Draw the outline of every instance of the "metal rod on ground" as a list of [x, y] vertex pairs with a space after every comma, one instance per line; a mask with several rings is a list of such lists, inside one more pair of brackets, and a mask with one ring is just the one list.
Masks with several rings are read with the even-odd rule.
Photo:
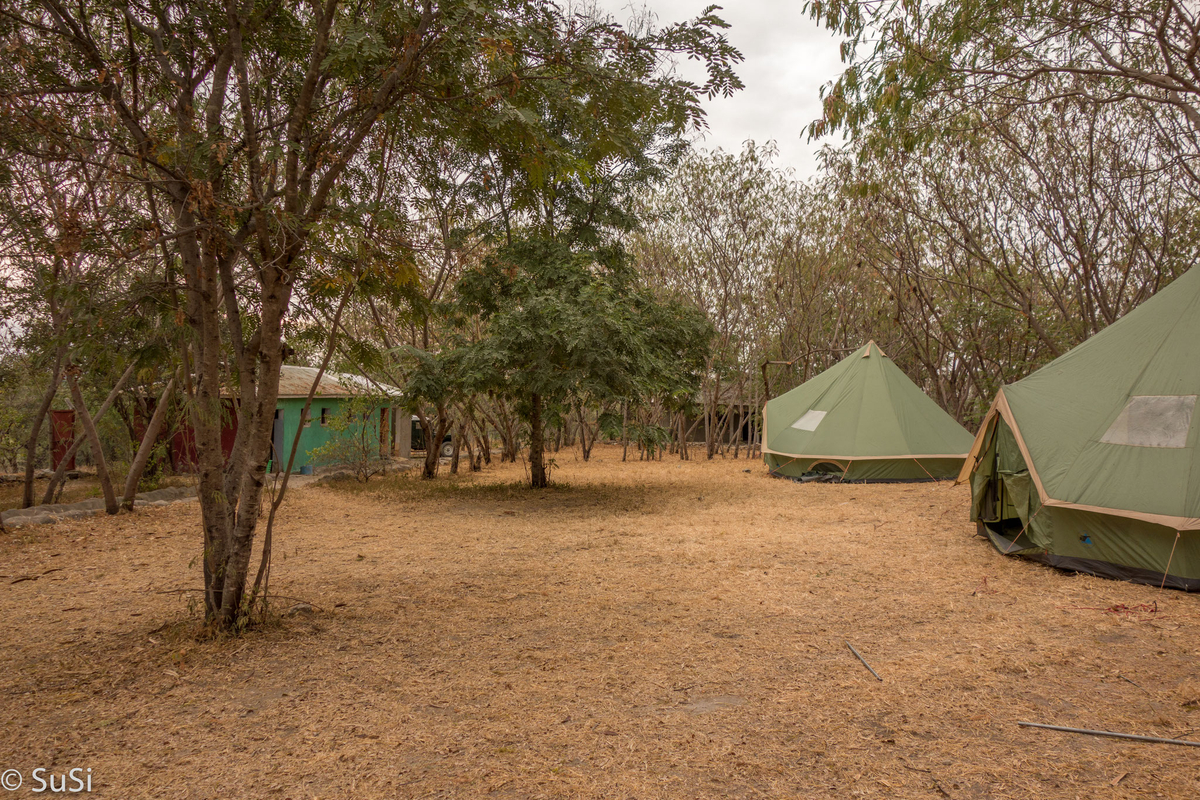
[[1174, 739], [1087, 729], [1059, 726], [1030, 722], [1018, 722], [1019, 726], [1045, 729], [1073, 733], [1132, 740], [1138, 741], [1200, 747], [1200, 742], [1195, 741]]
[[882, 682], [883, 678], [877, 673], [857, 650], [848, 640], [844, 640], [850, 650], [871, 673], [875, 677]]

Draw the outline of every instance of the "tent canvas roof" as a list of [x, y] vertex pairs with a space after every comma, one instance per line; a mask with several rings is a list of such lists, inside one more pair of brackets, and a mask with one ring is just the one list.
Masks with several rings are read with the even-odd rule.
[[808, 458], [816, 457], [858, 460], [900, 458], [964, 458], [971, 446], [972, 436], [907, 377], [872, 341], [828, 370], [766, 404], [765, 453]]
[[[1001, 414], [1014, 432], [1043, 504], [1118, 514], [1183, 529], [1200, 529], [1200, 464], [1197, 447], [1200, 433], [1195, 406], [1200, 390], [1200, 269], [1192, 269], [1112, 325], [1026, 378], [1002, 389], [988, 415]], [[982, 449], [986, 421], [972, 451], [973, 456]], [[966, 462], [959, 480], [966, 479], [973, 465], [973, 458]]]

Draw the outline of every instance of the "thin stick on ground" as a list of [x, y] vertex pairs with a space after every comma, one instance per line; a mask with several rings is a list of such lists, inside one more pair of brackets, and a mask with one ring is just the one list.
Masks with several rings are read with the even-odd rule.
[[1030, 722], [1018, 722], [1018, 726], [1037, 728], [1071, 733], [1155, 743], [1200, 747], [1200, 742], [1188, 740], [1182, 740], [1106, 731], [1059, 726]]
[[851, 651], [870, 672], [874, 676], [882, 683], [883, 679], [871, 666], [853, 645], [848, 640], [844, 640], [846, 644]]

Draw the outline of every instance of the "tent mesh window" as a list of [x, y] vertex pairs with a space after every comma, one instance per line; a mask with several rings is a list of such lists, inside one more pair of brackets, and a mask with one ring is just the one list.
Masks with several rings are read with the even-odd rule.
[[1127, 403], [1100, 441], [1104, 443], [1157, 448], [1182, 448], [1186, 446], [1197, 395], [1176, 396], [1133, 396]]
[[795, 429], [807, 431], [815, 431], [828, 412], [810, 409], [790, 426]]

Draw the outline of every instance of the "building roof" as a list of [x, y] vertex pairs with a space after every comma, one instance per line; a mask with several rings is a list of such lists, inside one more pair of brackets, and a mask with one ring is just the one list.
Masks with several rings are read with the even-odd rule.
[[[322, 376], [313, 397], [349, 397], [361, 395], [384, 395], [398, 398], [402, 396], [401, 390], [393, 386], [372, 381], [360, 375], [327, 371]], [[317, 376], [318, 368], [284, 365], [281, 369], [278, 394], [279, 398], [307, 397]]]

